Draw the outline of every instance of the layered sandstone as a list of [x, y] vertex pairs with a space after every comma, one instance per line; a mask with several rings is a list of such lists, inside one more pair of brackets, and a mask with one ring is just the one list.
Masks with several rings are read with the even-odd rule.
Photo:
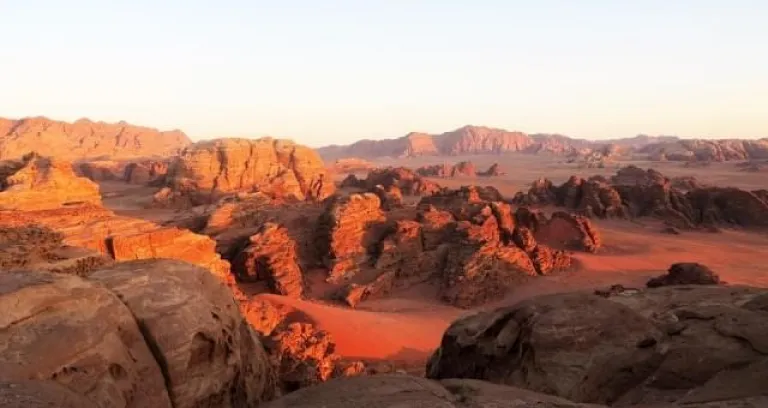
[[155, 199], [161, 204], [172, 204], [185, 201], [193, 205], [211, 203], [224, 196], [240, 193], [262, 192], [274, 198], [300, 200], [322, 200], [333, 193], [335, 187], [327, 175], [323, 162], [313, 150], [290, 141], [265, 138], [256, 140], [244, 139], [221, 139], [199, 142], [185, 148], [170, 166], [166, 178], [166, 188]]
[[402, 194], [409, 195], [429, 195], [442, 189], [437, 183], [428, 180], [410, 169], [403, 167], [388, 167], [374, 169], [368, 173], [365, 179], [359, 179], [354, 175], [350, 175], [341, 183], [341, 187], [348, 187], [362, 189], [371, 192], [378, 186], [388, 189], [394, 186], [400, 190]]
[[330, 169], [333, 172], [343, 174], [362, 172], [366, 172], [371, 170], [377, 167], [374, 163], [358, 158], [351, 157], [349, 158], [344, 158], [336, 160], [333, 164]]
[[474, 164], [470, 161], [462, 161], [454, 165], [443, 164], [423, 166], [416, 169], [416, 173], [422, 176], [427, 177], [474, 177], [478, 175]]
[[44, 156], [50, 156], [58, 159], [72, 161], [87, 158], [107, 157], [112, 159], [133, 157], [168, 156], [176, 154], [191, 141], [182, 131], [160, 131], [156, 129], [131, 125], [124, 122], [114, 123], [94, 122], [84, 118], [72, 123], [51, 120], [43, 117], [34, 117], [17, 120], [13, 120], [0, 118], [0, 159], [15, 159], [31, 151], [35, 151]]
[[0, 162], [0, 210], [16, 210], [21, 211], [51, 209], [73, 204], [86, 203], [101, 205], [101, 198], [98, 185], [88, 179], [76, 176], [71, 163], [47, 157], [41, 157], [34, 153], [30, 153], [20, 160], [12, 160]]

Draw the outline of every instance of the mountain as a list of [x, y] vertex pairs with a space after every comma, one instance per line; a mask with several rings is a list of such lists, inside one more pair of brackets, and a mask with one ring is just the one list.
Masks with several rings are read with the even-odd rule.
[[152, 128], [131, 125], [124, 122], [112, 123], [96, 122], [86, 119], [81, 119], [73, 123], [52, 120], [44, 117], [33, 117], [16, 120], [0, 118], [0, 159], [12, 159], [20, 157], [32, 150], [43, 156], [51, 156], [59, 159], [72, 160], [101, 157], [120, 158], [155, 156], [166, 156], [175, 154], [192, 141], [180, 130], [162, 131]]
[[690, 160], [713, 161], [744, 160], [768, 158], [768, 139], [752, 140], [730, 139], [718, 140], [684, 139], [674, 136], [657, 136], [639, 135], [632, 137], [596, 141], [572, 138], [564, 135], [540, 133], [536, 134], [528, 134], [481, 126], [472, 126], [468, 125], [452, 131], [435, 135], [420, 133], [410, 133], [402, 138], [378, 140], [362, 140], [346, 146], [335, 145], [319, 148], [318, 151], [325, 160], [346, 157], [361, 157], [365, 158], [388, 157], [409, 157], [435, 155], [440, 156], [449, 156], [479, 154], [498, 154], [516, 152], [528, 154], [575, 155], [586, 155], [596, 151], [604, 155], [624, 155], [655, 160]]

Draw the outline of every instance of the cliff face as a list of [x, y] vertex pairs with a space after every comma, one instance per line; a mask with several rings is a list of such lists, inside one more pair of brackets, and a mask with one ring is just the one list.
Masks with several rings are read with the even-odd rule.
[[107, 156], [111, 158], [123, 158], [145, 156], [166, 156], [176, 154], [191, 141], [182, 131], [161, 131], [151, 128], [130, 125], [124, 122], [114, 123], [94, 122], [87, 119], [82, 119], [72, 123], [51, 120], [43, 117], [14, 120], [0, 118], [0, 159], [16, 159], [31, 151], [35, 151], [43, 156], [49, 156], [72, 161], [80, 159]]
[[606, 156], [608, 152], [648, 158], [652, 160], [704, 161], [755, 160], [768, 158], [768, 138], [757, 140], [727, 139], [720, 140], [684, 139], [673, 136], [655, 136], [639, 135], [634, 137], [595, 141], [572, 138], [557, 134], [528, 134], [481, 126], [466, 126], [452, 131], [435, 135], [420, 133], [411, 133], [398, 139], [370, 140], [363, 140], [347, 146], [328, 146], [317, 150], [325, 158], [358, 157], [410, 157], [431, 155], [448, 156], [479, 154], [497, 154], [515, 152], [530, 154], [547, 154], [567, 156], [585, 156], [597, 151]]
[[196, 143], [184, 149], [179, 156], [170, 166], [167, 175], [167, 193], [188, 198], [194, 204], [206, 203], [223, 195], [241, 192], [245, 193], [259, 191], [276, 198], [292, 198], [300, 200], [322, 200], [334, 192], [334, 184], [326, 178], [326, 170], [323, 162], [313, 150], [289, 141], [264, 138], [259, 140], [239, 139], [219, 139]]

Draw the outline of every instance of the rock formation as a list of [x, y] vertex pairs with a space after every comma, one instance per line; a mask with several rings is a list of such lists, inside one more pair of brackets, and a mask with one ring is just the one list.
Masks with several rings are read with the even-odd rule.
[[146, 161], [132, 162], [125, 166], [124, 173], [122, 179], [128, 183], [144, 185], [149, 184], [163, 184], [166, 175], [168, 171], [168, 163], [164, 161], [160, 161], [144, 160]]
[[56, 208], [77, 203], [101, 204], [101, 198], [98, 185], [87, 179], [75, 175], [71, 163], [50, 158], [41, 157], [34, 153], [26, 155], [21, 161], [12, 160], [0, 162], [0, 210], [18, 210], [22, 211], [48, 209]]
[[474, 165], [471, 161], [462, 161], [458, 163], [450, 166], [446, 164], [439, 165], [430, 165], [421, 167], [416, 169], [416, 173], [422, 176], [427, 177], [476, 177], [477, 175], [476, 169]]
[[265, 223], [258, 233], [250, 237], [248, 244], [236, 257], [233, 261], [232, 266], [233, 273], [242, 281], [266, 281], [273, 293], [298, 298], [303, 297], [304, 287], [303, 274], [297, 256], [296, 244], [290, 236], [286, 228], [274, 223]]
[[[22, 382], [30, 379], [49, 380], [65, 386], [96, 406], [125, 407], [185, 407], [214, 406], [233, 407], [250, 406], [272, 398], [275, 392], [274, 374], [261, 345], [242, 318], [229, 291], [206, 270], [177, 261], [157, 260], [124, 263], [95, 271], [85, 279], [75, 276], [32, 271], [0, 273], [0, 302], [6, 318], [5, 329], [1, 334], [0, 362], [3, 366], [0, 382]], [[57, 347], [63, 338], [69, 347]]]
[[410, 169], [403, 167], [388, 167], [386, 168], [378, 168], [370, 171], [365, 179], [361, 180], [353, 175], [348, 176], [341, 184], [342, 188], [349, 187], [361, 189], [371, 192], [378, 186], [382, 186], [386, 190], [393, 186], [398, 188], [402, 194], [414, 196], [429, 195], [441, 189], [439, 185], [420, 176]]
[[647, 286], [651, 288], [655, 287], [675, 285], [716, 285], [721, 283], [719, 276], [706, 266], [698, 263], [675, 263], [669, 268], [667, 274], [659, 276], [648, 281]]
[[659, 218], [676, 228], [689, 228], [699, 226], [727, 225], [753, 227], [768, 227], [768, 203], [760, 191], [747, 191], [734, 188], [703, 187], [693, 179], [670, 179], [651, 169], [645, 171], [632, 165], [619, 171], [610, 181], [598, 176], [585, 180], [574, 176], [561, 186], [554, 186], [549, 180], [537, 180], [526, 193], [518, 192], [513, 200], [517, 205], [555, 205], [572, 209], [587, 216], [606, 217], [640, 217], [651, 216]]
[[353, 275], [359, 270], [360, 266], [368, 262], [373, 246], [380, 238], [383, 231], [385, 219], [384, 215], [380, 208], [382, 204], [376, 194], [366, 193], [364, 194], [354, 194], [344, 197], [338, 196], [331, 199], [326, 205], [325, 211], [318, 221], [318, 254], [324, 254], [324, 261], [329, 269], [328, 276], [329, 281], [337, 282]]
[[486, 171], [482, 171], [477, 173], [478, 176], [487, 177], [496, 177], [506, 175], [506, 172], [502, 170], [499, 164], [497, 163], [493, 163]]
[[155, 196], [159, 204], [171, 205], [186, 201], [192, 205], [206, 204], [214, 202], [224, 196], [258, 191], [278, 199], [311, 200], [322, 200], [333, 193], [334, 186], [331, 180], [326, 178], [326, 172], [323, 162], [313, 150], [289, 141], [265, 138], [257, 140], [239, 139], [221, 139], [199, 142], [185, 148], [170, 166], [166, 177], [167, 188]]
[[445, 333], [440, 346], [430, 360], [427, 371], [428, 378], [471, 378], [520, 387], [561, 397], [577, 402], [601, 403], [616, 406], [678, 406], [727, 406], [758, 407], [755, 398], [765, 403], [766, 369], [768, 362], [768, 348], [764, 323], [768, 293], [765, 289], [694, 286], [674, 286], [639, 291], [620, 288], [603, 296], [581, 293], [547, 295], [524, 301], [514, 306], [468, 316], [453, 323]]
[[349, 158], [344, 158], [336, 160], [333, 164], [330, 169], [333, 172], [341, 174], [347, 174], [361, 172], [366, 172], [374, 169], [377, 167], [374, 163], [358, 158], [351, 157]]
[[16, 120], [0, 119], [0, 159], [16, 159], [31, 151], [37, 151], [40, 155], [55, 157], [56, 159], [72, 161], [87, 158], [107, 157], [112, 159], [133, 157], [168, 156], [176, 154], [190, 142], [185, 134], [177, 130], [164, 132], [156, 129], [130, 125], [124, 122], [115, 123], [93, 122], [87, 119], [82, 119], [72, 123], [56, 121], [41, 117], [35, 117]]

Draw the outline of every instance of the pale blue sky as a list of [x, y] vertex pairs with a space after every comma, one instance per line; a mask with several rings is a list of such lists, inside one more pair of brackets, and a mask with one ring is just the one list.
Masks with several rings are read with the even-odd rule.
[[0, 117], [42, 115], [69, 121], [82, 117], [182, 129], [194, 138], [271, 135], [291, 138], [314, 146], [370, 138], [399, 137], [410, 131], [442, 132], [467, 124], [479, 124], [529, 132], [557, 132], [584, 138], [624, 137], [639, 133], [707, 137], [768, 137], [768, 1], [764, 0], [452, 0], [224, 0], [220, 1], [170, 0], [0, 0], [0, 79]]

